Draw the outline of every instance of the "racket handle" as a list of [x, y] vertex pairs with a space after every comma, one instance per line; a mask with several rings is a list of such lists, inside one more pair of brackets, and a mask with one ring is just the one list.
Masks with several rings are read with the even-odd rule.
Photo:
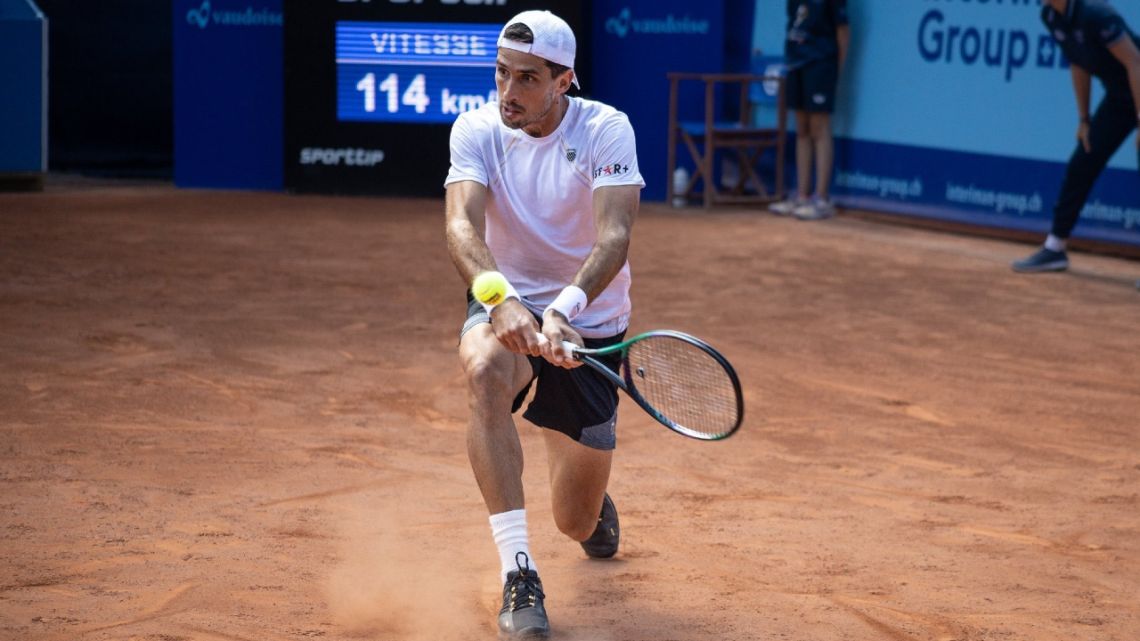
[[[562, 341], [563, 348], [573, 354], [577, 352], [580, 348], [579, 346], [569, 341]], [[537, 339], [540, 344], [544, 344], [549, 342], [549, 341], [544, 334], [538, 333], [537, 335]]]

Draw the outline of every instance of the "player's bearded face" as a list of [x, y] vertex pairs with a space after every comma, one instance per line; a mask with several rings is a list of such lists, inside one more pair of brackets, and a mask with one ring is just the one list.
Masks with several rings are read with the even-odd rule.
[[535, 136], [544, 134], [547, 125], [561, 96], [559, 80], [552, 77], [549, 69], [540, 58], [504, 49], [497, 60], [496, 83], [498, 92], [500, 116], [503, 123], [513, 129], [523, 129]]
[[556, 95], [552, 86], [535, 101], [530, 101], [529, 106], [514, 98], [505, 99], [500, 96], [500, 112], [501, 118], [505, 125], [514, 129], [524, 128], [539, 123], [549, 115], [555, 104]]

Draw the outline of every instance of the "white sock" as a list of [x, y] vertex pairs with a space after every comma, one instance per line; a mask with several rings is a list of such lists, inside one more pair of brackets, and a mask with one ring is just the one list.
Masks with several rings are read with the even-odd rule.
[[1065, 239], [1059, 238], [1052, 234], [1049, 234], [1046, 239], [1044, 245], [1045, 248], [1051, 251], [1058, 252], [1064, 252], [1066, 249], [1066, 243]]
[[529, 550], [525, 509], [518, 509], [489, 516], [493, 537], [498, 548], [501, 564], [501, 581], [505, 583], [508, 572], [519, 569], [516, 557], [519, 552], [524, 552], [529, 560], [523, 564], [528, 564], [531, 571], [537, 572], [537, 568]]

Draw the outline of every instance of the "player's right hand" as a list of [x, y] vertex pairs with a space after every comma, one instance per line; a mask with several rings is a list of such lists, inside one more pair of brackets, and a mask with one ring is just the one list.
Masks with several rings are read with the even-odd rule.
[[539, 329], [538, 323], [528, 309], [518, 299], [510, 298], [495, 306], [490, 312], [493, 332], [502, 345], [512, 352], [525, 355], [538, 356], [542, 355], [542, 349], [537, 336]]

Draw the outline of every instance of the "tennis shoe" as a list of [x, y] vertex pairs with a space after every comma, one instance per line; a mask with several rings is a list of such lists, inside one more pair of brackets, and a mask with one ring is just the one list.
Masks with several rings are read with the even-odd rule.
[[768, 210], [777, 215], [784, 216], [788, 216], [792, 215], [796, 208], [809, 201], [799, 197], [790, 197], [786, 199], [769, 205]]
[[589, 557], [601, 559], [613, 557], [618, 550], [620, 538], [620, 529], [617, 511], [612, 500], [607, 493], [604, 497], [601, 510], [595, 532], [586, 540], [581, 542], [581, 546]]
[[512, 641], [527, 639], [546, 639], [550, 632], [549, 623], [544, 604], [544, 594], [541, 581], [536, 572], [530, 569], [528, 556], [522, 551], [516, 555], [517, 570], [509, 571], [503, 590], [503, 604], [498, 619], [500, 639]]
[[805, 202], [798, 206], [793, 210], [793, 215], [800, 220], [820, 220], [832, 217], [836, 212], [834, 205], [828, 200], [817, 197]]
[[1035, 273], [1066, 270], [1068, 266], [1067, 254], [1063, 251], [1055, 251], [1042, 247], [1039, 251], [1023, 259], [1015, 261], [1010, 265], [1013, 271], [1021, 273]]

